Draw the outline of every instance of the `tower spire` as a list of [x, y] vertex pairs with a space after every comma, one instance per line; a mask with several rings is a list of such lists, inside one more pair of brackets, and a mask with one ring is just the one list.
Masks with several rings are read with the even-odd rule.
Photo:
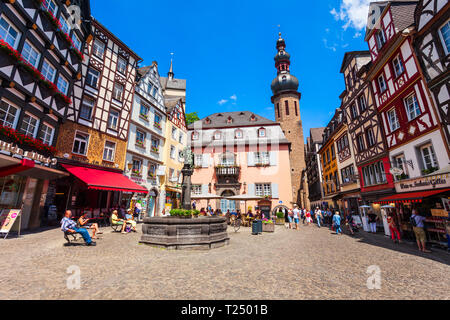
[[171, 53], [171, 57], [172, 55], [171, 59], [170, 68], [168, 73], [168, 77], [171, 81], [174, 77], [173, 66], [173, 57], [174, 53]]

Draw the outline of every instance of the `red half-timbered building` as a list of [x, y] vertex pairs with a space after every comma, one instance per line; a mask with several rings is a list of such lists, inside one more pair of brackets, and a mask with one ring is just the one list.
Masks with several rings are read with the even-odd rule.
[[367, 74], [373, 90], [375, 102], [380, 115], [387, 142], [391, 163], [394, 168], [395, 180], [417, 177], [428, 174], [447, 165], [448, 161], [447, 147], [443, 137], [436, 111], [432, 102], [413, 47], [414, 21], [414, 13], [418, 1], [389, 1], [378, 3], [372, 3], [370, 12], [380, 12], [379, 18], [374, 18], [374, 25], [368, 24], [366, 39], [369, 45], [372, 58], [372, 65]]

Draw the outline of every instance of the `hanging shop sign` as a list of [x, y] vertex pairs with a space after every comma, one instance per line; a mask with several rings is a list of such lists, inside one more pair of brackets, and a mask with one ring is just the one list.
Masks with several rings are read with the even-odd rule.
[[56, 165], [57, 163], [57, 159], [55, 158], [46, 157], [40, 154], [33, 151], [25, 151], [17, 146], [7, 142], [0, 140], [0, 150], [4, 151], [9, 152], [14, 155], [18, 155], [29, 159], [43, 163], [47, 165]]
[[428, 190], [446, 188], [450, 188], [450, 175], [438, 175], [436, 176], [428, 177], [424, 177], [420, 178], [397, 182], [395, 186], [397, 193], [421, 191]]

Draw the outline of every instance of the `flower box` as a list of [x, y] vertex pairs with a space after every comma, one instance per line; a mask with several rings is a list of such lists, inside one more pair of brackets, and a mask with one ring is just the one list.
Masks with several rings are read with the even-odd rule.
[[271, 232], [271, 233], [275, 232], [275, 224], [271, 223], [263, 223], [263, 232]]
[[0, 124], [0, 136], [7, 138], [7, 142], [14, 143], [18, 145], [26, 151], [32, 151], [36, 150], [47, 155], [53, 155], [56, 153], [56, 149], [52, 146], [45, 144], [40, 140], [30, 137], [18, 132], [14, 129], [9, 127], [1, 126]]
[[145, 148], [145, 143], [142, 141], [136, 141], [136, 144], [138, 147]]
[[159, 148], [153, 147], [152, 146], [151, 151], [155, 153], [159, 153]]
[[144, 114], [140, 114], [140, 117], [147, 121], [148, 121], [148, 115]]
[[154, 127], [159, 128], [157, 129], [162, 129], [161, 124], [156, 122], [154, 123]]

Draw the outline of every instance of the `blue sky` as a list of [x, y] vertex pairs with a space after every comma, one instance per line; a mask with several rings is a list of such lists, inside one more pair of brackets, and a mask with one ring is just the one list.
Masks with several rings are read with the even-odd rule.
[[216, 112], [248, 110], [274, 120], [274, 110], [270, 100], [271, 96], [270, 83], [276, 75], [273, 58], [276, 53], [275, 43], [278, 37], [279, 25], [287, 44], [287, 50], [291, 55], [291, 72], [299, 78], [302, 97], [300, 105], [306, 140], [310, 128], [324, 126], [329, 122], [330, 116], [340, 104], [339, 97], [344, 88], [343, 76], [339, 71], [345, 51], [368, 50], [362, 35], [367, 13], [368, 0], [336, 0], [304, 1], [299, 0], [269, 1], [265, 0], [251, 1], [236, 0], [220, 1], [179, 0], [163, 1], [133, 0], [122, 1], [114, 0], [91, 0], [92, 15], [144, 59], [142, 66], [150, 64], [154, 59], [158, 62], [161, 75], [167, 75], [172, 51], [174, 55], [174, 77], [187, 79], [187, 112], [197, 111], [202, 118]]

